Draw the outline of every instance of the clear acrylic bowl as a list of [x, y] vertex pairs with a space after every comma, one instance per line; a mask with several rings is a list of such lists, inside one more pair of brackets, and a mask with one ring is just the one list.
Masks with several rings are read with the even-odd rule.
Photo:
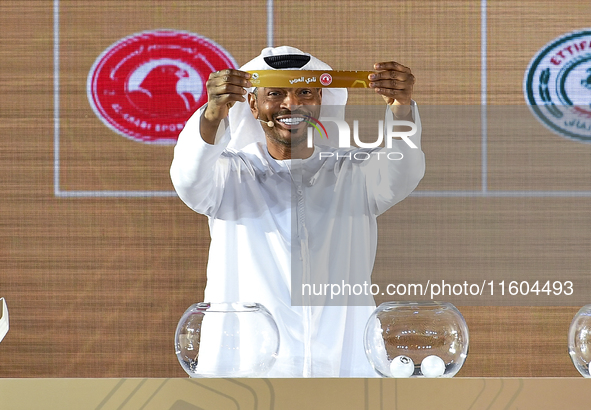
[[568, 352], [575, 367], [583, 377], [587, 378], [591, 377], [589, 367], [591, 360], [591, 304], [582, 307], [574, 317], [569, 328], [568, 341]]
[[387, 302], [378, 306], [369, 319], [365, 328], [364, 343], [367, 358], [376, 371], [383, 377], [453, 377], [461, 368], [468, 354], [469, 336], [467, 325], [462, 315], [453, 304], [442, 302]]
[[182, 367], [190, 377], [263, 377], [271, 368], [275, 362], [279, 348], [279, 334], [277, 326], [271, 314], [263, 305], [256, 303], [209, 303], [203, 302], [195, 304], [188, 308], [179, 321], [175, 335], [175, 352]]

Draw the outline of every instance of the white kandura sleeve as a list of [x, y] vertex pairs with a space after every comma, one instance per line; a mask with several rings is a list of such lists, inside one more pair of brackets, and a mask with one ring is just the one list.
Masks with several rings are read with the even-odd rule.
[[[415, 134], [408, 137], [417, 148], [413, 148], [403, 140], [392, 139], [392, 148], [382, 148], [380, 155], [373, 158], [365, 169], [368, 199], [376, 215], [380, 215], [391, 207], [411, 194], [418, 185], [425, 173], [425, 157], [421, 147], [421, 139], [422, 127], [417, 105], [413, 100], [413, 117], [417, 130]], [[385, 119], [386, 128], [388, 123], [394, 119], [391, 109], [387, 109]]]
[[199, 213], [209, 216], [214, 214], [221, 200], [225, 183], [230, 165], [222, 155], [230, 140], [230, 129], [227, 119], [224, 119], [218, 128], [214, 145], [204, 142], [200, 134], [200, 122], [201, 116], [206, 106], [203, 106], [192, 115], [179, 135], [177, 143], [174, 149], [174, 156], [170, 171], [171, 179], [174, 187], [181, 200], [192, 209]]

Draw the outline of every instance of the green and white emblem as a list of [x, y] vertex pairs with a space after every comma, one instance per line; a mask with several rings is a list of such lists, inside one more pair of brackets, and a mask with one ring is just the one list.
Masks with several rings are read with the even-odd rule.
[[524, 92], [526, 100], [532, 112], [545, 126], [555, 133], [578, 141], [591, 142], [591, 29], [569, 33], [554, 40], [541, 49], [531, 61], [525, 74], [524, 83]]

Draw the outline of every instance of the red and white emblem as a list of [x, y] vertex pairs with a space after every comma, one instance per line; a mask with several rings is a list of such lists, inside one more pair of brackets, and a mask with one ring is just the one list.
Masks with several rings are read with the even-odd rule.
[[319, 79], [320, 83], [324, 86], [327, 86], [331, 84], [332, 82], [332, 76], [328, 73], [324, 73], [320, 75]]
[[110, 128], [123, 136], [146, 143], [174, 144], [180, 132], [193, 112], [207, 101], [205, 84], [211, 72], [237, 67], [236, 63], [227, 51], [209, 39], [187, 32], [167, 30], [158, 30], [135, 34], [119, 41], [108, 48], [95, 62], [88, 76], [87, 91], [90, 103], [97, 116]]

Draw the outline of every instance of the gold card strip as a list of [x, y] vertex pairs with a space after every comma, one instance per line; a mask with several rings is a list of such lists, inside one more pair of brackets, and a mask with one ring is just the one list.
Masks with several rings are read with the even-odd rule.
[[368, 75], [376, 72], [372, 71], [332, 71], [310, 70], [255, 70], [248, 71], [251, 75], [250, 81], [254, 87], [267, 87], [290, 88], [312, 87], [321, 88], [369, 88], [369, 82]]

